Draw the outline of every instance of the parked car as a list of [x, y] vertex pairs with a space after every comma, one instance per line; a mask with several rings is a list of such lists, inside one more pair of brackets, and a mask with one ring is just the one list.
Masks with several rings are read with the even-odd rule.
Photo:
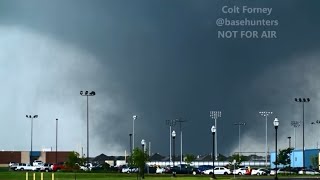
[[19, 163], [19, 164], [16, 169], [16, 170], [25, 171], [23, 170], [30, 171], [40, 171], [40, 167], [35, 166], [31, 166], [30, 164], [23, 163]]
[[9, 166], [9, 170], [16, 170], [16, 169], [19, 164], [19, 163], [10, 162], [8, 166]]
[[165, 168], [158, 166], [156, 169], [156, 174], [160, 174], [165, 173]]
[[48, 172], [52, 171], [51, 165], [46, 163], [43, 164], [38, 167], [40, 167], [40, 171], [44, 171]]
[[134, 173], [139, 171], [139, 169], [135, 167], [123, 167], [121, 171], [123, 173]]
[[52, 171], [58, 171], [62, 170], [66, 168], [63, 162], [59, 162], [61, 163], [53, 164], [52, 169]]
[[203, 173], [203, 171], [210, 169], [214, 168], [213, 167], [212, 165], [200, 165], [198, 168], [201, 173]]
[[[289, 170], [289, 168], [281, 168], [277, 170], [277, 174], [296, 174], [296, 172], [292, 170]], [[275, 175], [276, 170], [274, 169], [273, 168], [270, 172], [270, 175]]]
[[306, 170], [301, 170], [297, 173], [300, 174], [312, 175], [316, 175], [320, 174], [320, 173], [314, 170], [310, 169], [304, 169]]
[[259, 175], [257, 176], [261, 175], [265, 175], [269, 174], [269, 170], [262, 168], [258, 168], [260, 169], [252, 169], [251, 174], [252, 175]]
[[[230, 169], [228, 169], [224, 167], [215, 167], [214, 170], [214, 174], [221, 174], [226, 175], [231, 174], [231, 173]], [[213, 169], [209, 169], [202, 172], [205, 174], [211, 174], [213, 173]]]
[[233, 174], [241, 175], [245, 175], [247, 171], [247, 168], [239, 168], [232, 171]]
[[40, 160], [36, 160], [31, 164], [34, 166], [39, 166], [45, 164]]

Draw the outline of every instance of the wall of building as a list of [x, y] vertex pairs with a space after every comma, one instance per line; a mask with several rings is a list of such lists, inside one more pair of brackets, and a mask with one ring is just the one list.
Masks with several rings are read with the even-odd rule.
[[10, 162], [20, 162], [21, 160], [21, 152], [19, 151], [0, 151], [0, 164], [8, 164]]
[[[61, 162], [65, 162], [67, 161], [69, 156], [71, 152], [72, 151], [59, 151], [57, 155], [58, 155], [57, 158], [58, 163]], [[46, 159], [45, 162], [48, 163], [56, 163], [56, 155], [55, 151], [50, 151], [52, 152], [44, 152], [47, 154], [45, 155]]]
[[[291, 159], [291, 167], [303, 167], [303, 154], [302, 150], [293, 150], [290, 157]], [[315, 156], [319, 156], [319, 150], [317, 149], [306, 149], [305, 152], [305, 165], [308, 169], [311, 165], [312, 166], [311, 158]], [[275, 165], [272, 163], [275, 162], [275, 152], [271, 152], [270, 156], [271, 164], [271, 168], [275, 168]], [[278, 167], [283, 167], [283, 165], [278, 165]]]

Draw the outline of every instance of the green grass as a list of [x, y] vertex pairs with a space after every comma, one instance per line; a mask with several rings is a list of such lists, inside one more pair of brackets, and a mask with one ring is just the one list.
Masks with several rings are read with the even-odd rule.
[[[73, 173], [57, 172], [59, 173], [54, 173], [55, 177], [55, 180], [75, 180], [73, 179], [81, 180], [105, 180], [103, 179], [110, 180], [137, 180], [137, 178], [136, 174], [132, 174], [112, 173]], [[26, 172], [0, 172], [0, 180], [25, 180], [26, 178]], [[197, 179], [209, 180], [211, 176], [207, 175], [195, 175], [197, 176], [189, 175], [181, 175], [177, 174], [177, 179], [182, 180], [199, 180]], [[147, 175], [146, 173], [145, 178], [147, 180], [172, 180], [172, 178], [170, 174], [162, 175], [157, 175], [155, 174], [151, 175]], [[43, 174], [44, 180], [51, 180], [52, 174], [51, 172], [48, 173], [44, 172]], [[35, 172], [36, 180], [40, 180], [41, 174], [40, 172]], [[28, 176], [29, 180], [33, 180], [33, 172], [28, 172]], [[229, 179], [233, 178], [231, 176], [227, 177], [219, 177], [218, 175], [219, 179]]]

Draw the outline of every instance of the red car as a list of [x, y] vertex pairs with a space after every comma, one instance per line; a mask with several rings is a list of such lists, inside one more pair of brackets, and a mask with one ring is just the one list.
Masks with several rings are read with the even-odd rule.
[[54, 171], [59, 171], [65, 169], [65, 167], [64, 163], [60, 162], [62, 163], [54, 164], [53, 163], [52, 170], [53, 171], [56, 172]]

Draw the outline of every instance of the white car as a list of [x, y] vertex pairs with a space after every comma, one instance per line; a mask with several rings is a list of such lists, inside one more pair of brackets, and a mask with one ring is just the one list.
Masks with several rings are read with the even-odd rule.
[[258, 169], [252, 169], [251, 174], [252, 175], [259, 175], [257, 176], [262, 175], [266, 175], [267, 173], [266, 174], [267, 170], [266, 169], [260, 168]]
[[40, 166], [44, 164], [41, 160], [36, 160], [31, 164], [34, 166]]
[[161, 174], [165, 172], [165, 168], [161, 167], [157, 167], [156, 172], [156, 174]]
[[[231, 174], [231, 173], [230, 169], [228, 169], [224, 167], [215, 167], [214, 170], [214, 174], [219, 174], [226, 175]], [[209, 169], [202, 172], [205, 174], [211, 174], [213, 173], [213, 169]]]
[[232, 174], [233, 173], [234, 174], [241, 175], [245, 175], [247, 170], [246, 168], [240, 168], [233, 170]]
[[25, 171], [23, 170], [30, 171], [40, 171], [40, 167], [38, 166], [32, 166], [29, 164], [21, 163], [17, 166], [16, 170]]
[[309, 169], [305, 169], [307, 170], [302, 171], [304, 170], [301, 170], [297, 173], [300, 174], [313, 175], [319, 175], [320, 173], [316, 171]]

